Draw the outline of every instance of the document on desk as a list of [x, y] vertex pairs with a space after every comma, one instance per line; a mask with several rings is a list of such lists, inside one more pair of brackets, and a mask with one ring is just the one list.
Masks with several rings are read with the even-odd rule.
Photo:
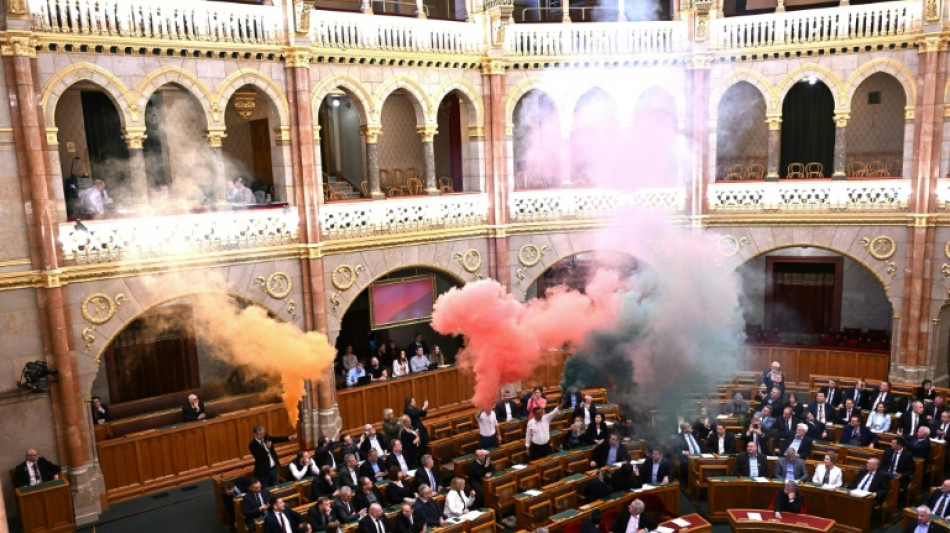
[[529, 496], [534, 497], [538, 496], [542, 494], [542, 492], [538, 490], [531, 489], [524, 492]]
[[763, 519], [761, 514], [756, 512], [748, 512], [747, 515], [747, 519], [751, 520], [760, 521]]
[[481, 515], [485, 513], [475, 510], [473, 510], [458, 517], [462, 520], [470, 520], [468, 521], [474, 520], [481, 516]]
[[850, 494], [853, 496], [857, 497], [862, 498], [866, 497], [871, 494], [870, 492], [863, 490], [856, 489], [852, 490]]
[[730, 418], [729, 415], [725, 414], [721, 414], [716, 417], [719, 420], [727, 419]]
[[704, 453], [699, 455], [702, 456], [700, 457], [707, 459], [711, 459], [715, 458], [715, 455], [710, 453]]
[[517, 464], [510, 467], [514, 470], [522, 470], [526, 468], [527, 466], [528, 465]]
[[753, 478], [756, 482], [765, 483], [770, 481], [768, 478], [764, 477], [756, 477], [754, 478]]
[[691, 525], [692, 524], [688, 521], [681, 518], [677, 518], [672, 520], [671, 521], [671, 522], [680, 527], [687, 527]]
[[645, 458], [641, 458], [643, 459], [639, 459], [633, 460], [632, 459], [631, 464], [636, 465], [641, 465], [645, 463]]
[[656, 487], [650, 484], [643, 484], [640, 489], [641, 490], [650, 490]]
[[837, 489], [838, 488], [834, 485], [829, 484], [825, 484], [820, 487], [823, 490], [833, 491]]
[[654, 531], [658, 533], [675, 533], [676, 530], [666, 527], [662, 526], [658, 526]]

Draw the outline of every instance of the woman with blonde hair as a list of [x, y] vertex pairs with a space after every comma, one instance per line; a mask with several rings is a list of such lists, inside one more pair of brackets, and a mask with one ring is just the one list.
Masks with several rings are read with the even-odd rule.
[[456, 518], [465, 514], [469, 511], [469, 507], [474, 504], [476, 492], [472, 489], [467, 498], [464, 493], [465, 485], [465, 479], [456, 476], [451, 482], [449, 491], [446, 497], [444, 507], [444, 515], [446, 519]]

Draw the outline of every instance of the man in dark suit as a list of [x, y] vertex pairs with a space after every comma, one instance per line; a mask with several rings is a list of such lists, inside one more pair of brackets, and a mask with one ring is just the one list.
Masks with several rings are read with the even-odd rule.
[[367, 458], [359, 467], [358, 471], [359, 477], [366, 477], [374, 481], [378, 481], [384, 479], [388, 473], [388, 469], [385, 465], [382, 460], [379, 459], [376, 449], [370, 448]]
[[286, 503], [279, 497], [271, 497], [270, 502], [270, 512], [264, 518], [263, 533], [296, 533], [299, 529], [302, 518], [300, 514], [287, 507]]
[[416, 467], [415, 458], [407, 454], [404, 454], [404, 449], [402, 444], [398, 439], [394, 439], [391, 443], [392, 451], [386, 458], [386, 467], [387, 469], [395, 466], [408, 474], [410, 470]]
[[187, 403], [182, 408], [182, 418], [184, 422], [193, 422], [207, 419], [208, 415], [203, 402], [194, 394], [190, 394], [187, 398]]
[[914, 462], [912, 453], [907, 450], [905, 438], [899, 437], [891, 440], [891, 446], [884, 453], [880, 465], [882, 469], [892, 477], [899, 477], [902, 487], [906, 487], [914, 473]]
[[843, 427], [841, 437], [839, 443], [861, 446], [867, 446], [872, 442], [873, 436], [869, 428], [863, 427], [860, 419], [858, 415], [852, 415], [849, 424]]
[[346, 524], [356, 521], [364, 514], [357, 509], [353, 501], [353, 491], [348, 487], [341, 487], [339, 497], [332, 503], [332, 512], [336, 520], [340, 523], [341, 527]]
[[[799, 422], [797, 418], [794, 417], [792, 407], [784, 407], [781, 417], [777, 419], [775, 428], [777, 432], [777, 437], [781, 440], [792, 438], [795, 434], [797, 426]], [[784, 450], [774, 450], [778, 453], [780, 453]]]
[[785, 481], [794, 481], [798, 483], [807, 481], [808, 477], [808, 472], [804, 463], [793, 448], [788, 448], [783, 457], [779, 458], [776, 462], [772, 478]]
[[356, 458], [352, 455], [348, 455], [344, 457], [344, 464], [340, 469], [337, 481], [340, 487], [348, 487], [354, 492], [359, 486], [358, 480], [360, 476]]
[[384, 437], [377, 432], [373, 425], [368, 424], [364, 426], [364, 432], [359, 444], [359, 449], [362, 457], [368, 457], [370, 449], [375, 449], [379, 455], [380, 458], [387, 453], [388, 447]]
[[930, 428], [926, 426], [921, 426], [913, 437], [907, 438], [906, 437], [908, 450], [912, 453], [915, 458], [928, 459], [931, 445], [930, 440]]
[[483, 490], [484, 480], [490, 477], [493, 469], [489, 453], [485, 450], [475, 450], [475, 459], [469, 464], [468, 471], [468, 483], [471, 488], [476, 494], [476, 498], [471, 508], [476, 510], [482, 506], [483, 498]]
[[707, 452], [722, 455], [727, 454], [731, 455], [736, 453], [736, 443], [735, 436], [731, 433], [727, 431], [724, 423], [718, 422], [715, 426], [715, 431], [710, 434], [706, 442], [706, 448]]
[[338, 467], [332, 451], [339, 446], [338, 438], [340, 433], [339, 428], [335, 436], [331, 438], [324, 436], [319, 439], [317, 446], [314, 452], [313, 458], [318, 467], [330, 466], [331, 470], [336, 471]]
[[384, 505], [386, 501], [381, 493], [376, 487], [371, 478], [365, 477], [361, 477], [360, 482], [361, 486], [354, 499], [356, 508], [361, 511], [368, 509], [374, 504]]
[[862, 378], [857, 381], [854, 387], [847, 390], [843, 396], [842, 401], [849, 399], [851, 399], [855, 407], [862, 409], [866, 408], [868, 402], [870, 398], [870, 391], [868, 391], [865, 380]]
[[600, 468], [614, 464], [618, 462], [626, 462], [630, 460], [628, 452], [625, 446], [621, 443], [618, 434], [612, 433], [609, 438], [594, 448], [591, 453], [591, 460], [590, 464], [591, 468]]
[[909, 525], [905, 531], [905, 533], [936, 533], [943, 530], [931, 520], [931, 509], [925, 506], [921, 506], [917, 508], [917, 521]]
[[950, 479], [945, 479], [941, 485], [930, 495], [927, 501], [927, 505], [938, 518], [944, 518], [950, 514]]
[[[832, 378], [828, 380], [827, 386], [821, 388], [819, 393], [823, 394], [825, 403], [827, 408], [832, 409], [842, 404], [844, 394], [841, 388], [839, 387], [836, 379]], [[816, 397], [816, 403], [818, 400]]]
[[26, 461], [16, 466], [14, 470], [14, 488], [29, 486], [48, 481], [59, 479], [59, 474], [61, 470], [59, 466], [39, 456], [38, 451], [34, 449], [30, 449], [26, 451]]
[[651, 453], [651, 456], [647, 458], [641, 466], [639, 470], [641, 481], [645, 484], [657, 485], [670, 483], [671, 479], [672, 471], [669, 461], [663, 458], [659, 449], [654, 448]]
[[331, 501], [326, 497], [319, 497], [316, 504], [310, 507], [307, 514], [307, 520], [310, 524], [314, 532], [326, 530], [329, 523], [335, 521], [331, 508]]
[[287, 442], [295, 439], [297, 435], [275, 437], [267, 434], [263, 426], [255, 426], [253, 429], [254, 437], [248, 446], [249, 450], [254, 458], [254, 476], [262, 482], [265, 486], [269, 487], [274, 486], [277, 482], [278, 476], [279, 458], [273, 447], [274, 442]]
[[950, 433], [950, 411], [943, 411], [936, 422], [932, 426], [931, 434], [934, 439], [946, 442]]
[[928, 424], [925, 417], [923, 403], [919, 401], [915, 401], [910, 404], [910, 409], [901, 416], [898, 428], [899, 434], [909, 437], [915, 435], [918, 427]]
[[813, 439], [811, 440], [827, 440], [827, 428], [825, 424], [817, 420], [811, 412], [805, 412], [805, 423], [808, 428], [807, 435]]
[[760, 410], [767, 405], [772, 408], [772, 412], [775, 413], [781, 412], [785, 405], [785, 400], [784, 396], [779, 388], [774, 387], [769, 390], [768, 395], [760, 404], [759, 408]]
[[575, 409], [584, 401], [584, 397], [580, 391], [575, 387], [569, 387], [565, 394], [565, 402], [566, 408]]
[[599, 527], [603, 517], [601, 509], [595, 509], [590, 516], [581, 523], [580, 533], [601, 533]]
[[597, 411], [596, 407], [593, 403], [591, 395], [587, 395], [579, 405], [575, 408], [572, 416], [572, 420], [579, 417], [583, 421], [585, 426], [589, 426], [594, 420]]
[[869, 397], [867, 403], [869, 411], [874, 411], [877, 404], [883, 402], [886, 407], [886, 412], [891, 413], [895, 412], [895, 397], [893, 393], [889, 391], [889, 382], [883, 380], [881, 383]]
[[111, 420], [111, 416], [107, 405], [103, 404], [100, 397], [94, 395], [91, 400], [92, 420], [93, 424], [105, 424]]
[[368, 514], [359, 520], [358, 533], [389, 533], [388, 521], [384, 518], [382, 505], [375, 503], [369, 506]]
[[618, 515], [611, 527], [610, 533], [625, 533], [632, 530], [636, 533], [645, 533], [657, 528], [658, 524], [650, 517], [644, 513], [645, 505], [640, 499], [634, 499], [625, 510]]
[[416, 485], [416, 492], [418, 493], [420, 488], [423, 484], [427, 485], [436, 492], [441, 491], [442, 487], [440, 483], [440, 478], [438, 470], [434, 468], [434, 460], [431, 455], [427, 454], [422, 457], [420, 467], [414, 471], [414, 481]]
[[786, 437], [781, 440], [778, 448], [778, 452], [784, 454], [788, 448], [794, 448], [801, 458], [810, 458], [812, 447], [812, 439], [807, 434], [808, 428], [807, 424], [800, 423], [796, 426], [795, 433], [790, 437]]
[[754, 442], [749, 442], [746, 447], [746, 452], [740, 453], [737, 457], [734, 466], [734, 475], [741, 477], [767, 477], [769, 473], [767, 457], [758, 451], [758, 448]]
[[517, 404], [517, 403], [511, 396], [511, 392], [505, 392], [505, 397], [496, 404], [495, 408], [496, 418], [499, 423], [504, 422], [518, 418], [520, 414], [520, 409]]
[[247, 528], [251, 532], [255, 531], [255, 520], [263, 516], [270, 504], [270, 494], [262, 485], [261, 481], [257, 479], [251, 479], [248, 491], [242, 499], [241, 506]]
[[851, 398], [847, 398], [843, 407], [839, 408], [836, 419], [836, 423], [844, 426], [848, 424], [852, 417], [857, 416], [860, 421], [861, 415], [861, 409], [856, 406]]
[[818, 420], [824, 423], [833, 423], [836, 417], [836, 411], [834, 407], [828, 404], [825, 400], [824, 394], [819, 392], [816, 396], [815, 401], [808, 406], [808, 411]]
[[849, 485], [849, 489], [858, 489], [872, 493], [876, 504], [883, 502], [888, 492], [888, 477], [878, 469], [880, 461], [876, 458], [869, 458], [867, 461], [867, 467], [863, 469], [854, 477]]
[[438, 505], [432, 498], [432, 490], [428, 485], [422, 484], [419, 488], [418, 498], [414, 502], [413, 507], [417, 518], [422, 520], [426, 525], [434, 527], [441, 527], [445, 523]]

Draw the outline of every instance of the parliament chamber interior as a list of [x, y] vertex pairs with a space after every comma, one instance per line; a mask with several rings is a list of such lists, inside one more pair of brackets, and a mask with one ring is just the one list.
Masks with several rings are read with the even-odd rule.
[[950, 454], [945, 452], [950, 390], [950, 7], [941, 0], [615, 0], [250, 0], [3, 0], [0, 10], [0, 282], [0, 460], [10, 474], [1, 476], [0, 531], [354, 533], [595, 533], [762, 531], [907, 532], [950, 531]]

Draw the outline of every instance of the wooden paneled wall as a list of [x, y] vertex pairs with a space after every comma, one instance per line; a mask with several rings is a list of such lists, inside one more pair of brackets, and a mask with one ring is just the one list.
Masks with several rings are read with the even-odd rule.
[[788, 382], [809, 384], [811, 375], [856, 376], [874, 380], [887, 380], [889, 369], [890, 353], [886, 351], [844, 349], [835, 347], [813, 346], [763, 345], [750, 345], [745, 347], [745, 356], [742, 367], [749, 370], [765, 371], [773, 360], [781, 364]]
[[[226, 414], [208, 421], [181, 425], [172, 428], [149, 430], [97, 443], [100, 467], [105, 481], [109, 502], [120, 501], [165, 488], [182, 485], [195, 480], [204, 479], [215, 473], [248, 464], [252, 461], [247, 445], [252, 439], [252, 428], [257, 425], [263, 425], [271, 435], [284, 435], [295, 433], [282, 403], [266, 405]], [[278, 445], [278, 453], [284, 448], [297, 448], [297, 443]]]

